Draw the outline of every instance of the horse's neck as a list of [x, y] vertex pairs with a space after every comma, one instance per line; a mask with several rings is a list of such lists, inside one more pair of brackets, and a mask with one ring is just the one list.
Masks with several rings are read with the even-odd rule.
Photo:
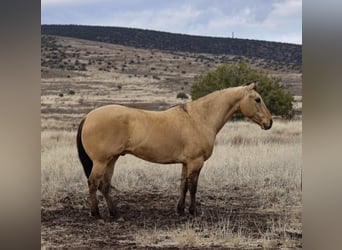
[[232, 116], [235, 113], [239, 110], [239, 103], [243, 95], [242, 88], [236, 87], [214, 92], [191, 103], [190, 104], [194, 111], [194, 115], [197, 116], [198, 122], [207, 127], [215, 136], [223, 126]]

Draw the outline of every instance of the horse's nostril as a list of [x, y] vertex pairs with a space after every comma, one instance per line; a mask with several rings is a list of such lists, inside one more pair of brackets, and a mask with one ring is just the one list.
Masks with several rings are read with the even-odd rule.
[[269, 123], [269, 125], [265, 125], [265, 129], [267, 130], [271, 128], [273, 123], [273, 122], [272, 118]]
[[271, 128], [273, 123], [273, 122], [272, 118], [268, 124], [267, 123], [263, 123], [263, 129], [267, 130]]

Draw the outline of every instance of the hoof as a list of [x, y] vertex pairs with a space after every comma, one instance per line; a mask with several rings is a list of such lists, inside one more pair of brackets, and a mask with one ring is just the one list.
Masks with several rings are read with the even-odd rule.
[[190, 207], [189, 208], [189, 212], [192, 216], [196, 216], [197, 214], [196, 208]]
[[178, 217], [179, 216], [184, 216], [185, 215], [184, 210], [177, 210]]
[[109, 213], [111, 218], [112, 217], [113, 219], [117, 219], [121, 217], [120, 216], [119, 212], [115, 210], [116, 211], [110, 211]]
[[184, 206], [177, 206], [177, 211], [178, 215], [183, 216], [184, 214], [184, 208], [185, 210]]
[[96, 211], [91, 211], [91, 216], [97, 219], [101, 219], [101, 218], [100, 214], [99, 209], [94, 210]]

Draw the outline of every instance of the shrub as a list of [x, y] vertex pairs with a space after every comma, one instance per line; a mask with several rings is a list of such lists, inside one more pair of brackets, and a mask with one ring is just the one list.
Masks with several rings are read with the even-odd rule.
[[294, 113], [292, 102], [293, 102], [293, 96], [287, 90], [286, 86], [280, 85], [281, 78], [269, 76], [265, 72], [252, 69], [244, 60], [240, 63], [236, 64], [224, 64], [220, 66], [215, 70], [208, 73], [209, 74], [195, 76], [195, 81], [191, 89], [191, 96], [193, 100], [197, 99], [216, 90], [217, 90], [229, 87], [239, 86], [248, 82], [255, 81], [259, 82], [257, 88], [270, 112], [274, 115], [278, 115], [284, 118], [289, 119], [293, 117]]
[[87, 69], [85, 64], [81, 64], [81, 66], [79, 68], [80, 71], [86, 71]]
[[181, 93], [178, 93], [176, 97], [179, 98], [184, 99], [188, 99], [188, 96], [183, 92], [179, 92]]

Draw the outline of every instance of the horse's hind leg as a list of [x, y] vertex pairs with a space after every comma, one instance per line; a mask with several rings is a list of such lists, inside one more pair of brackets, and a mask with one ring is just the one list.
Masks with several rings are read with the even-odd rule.
[[94, 161], [92, 171], [89, 177], [88, 181], [89, 191], [90, 203], [91, 215], [97, 218], [101, 218], [98, 206], [98, 200], [96, 194], [97, 191], [99, 187], [100, 183], [103, 178], [106, 171], [107, 165], [107, 163], [100, 162]]
[[113, 202], [110, 196], [111, 185], [111, 181], [113, 174], [115, 163], [118, 158], [117, 156], [116, 158], [111, 161], [108, 165], [105, 172], [104, 176], [102, 180], [101, 187], [100, 191], [101, 191], [105, 199], [111, 216], [116, 217], [117, 215], [116, 204], [114, 203]]

